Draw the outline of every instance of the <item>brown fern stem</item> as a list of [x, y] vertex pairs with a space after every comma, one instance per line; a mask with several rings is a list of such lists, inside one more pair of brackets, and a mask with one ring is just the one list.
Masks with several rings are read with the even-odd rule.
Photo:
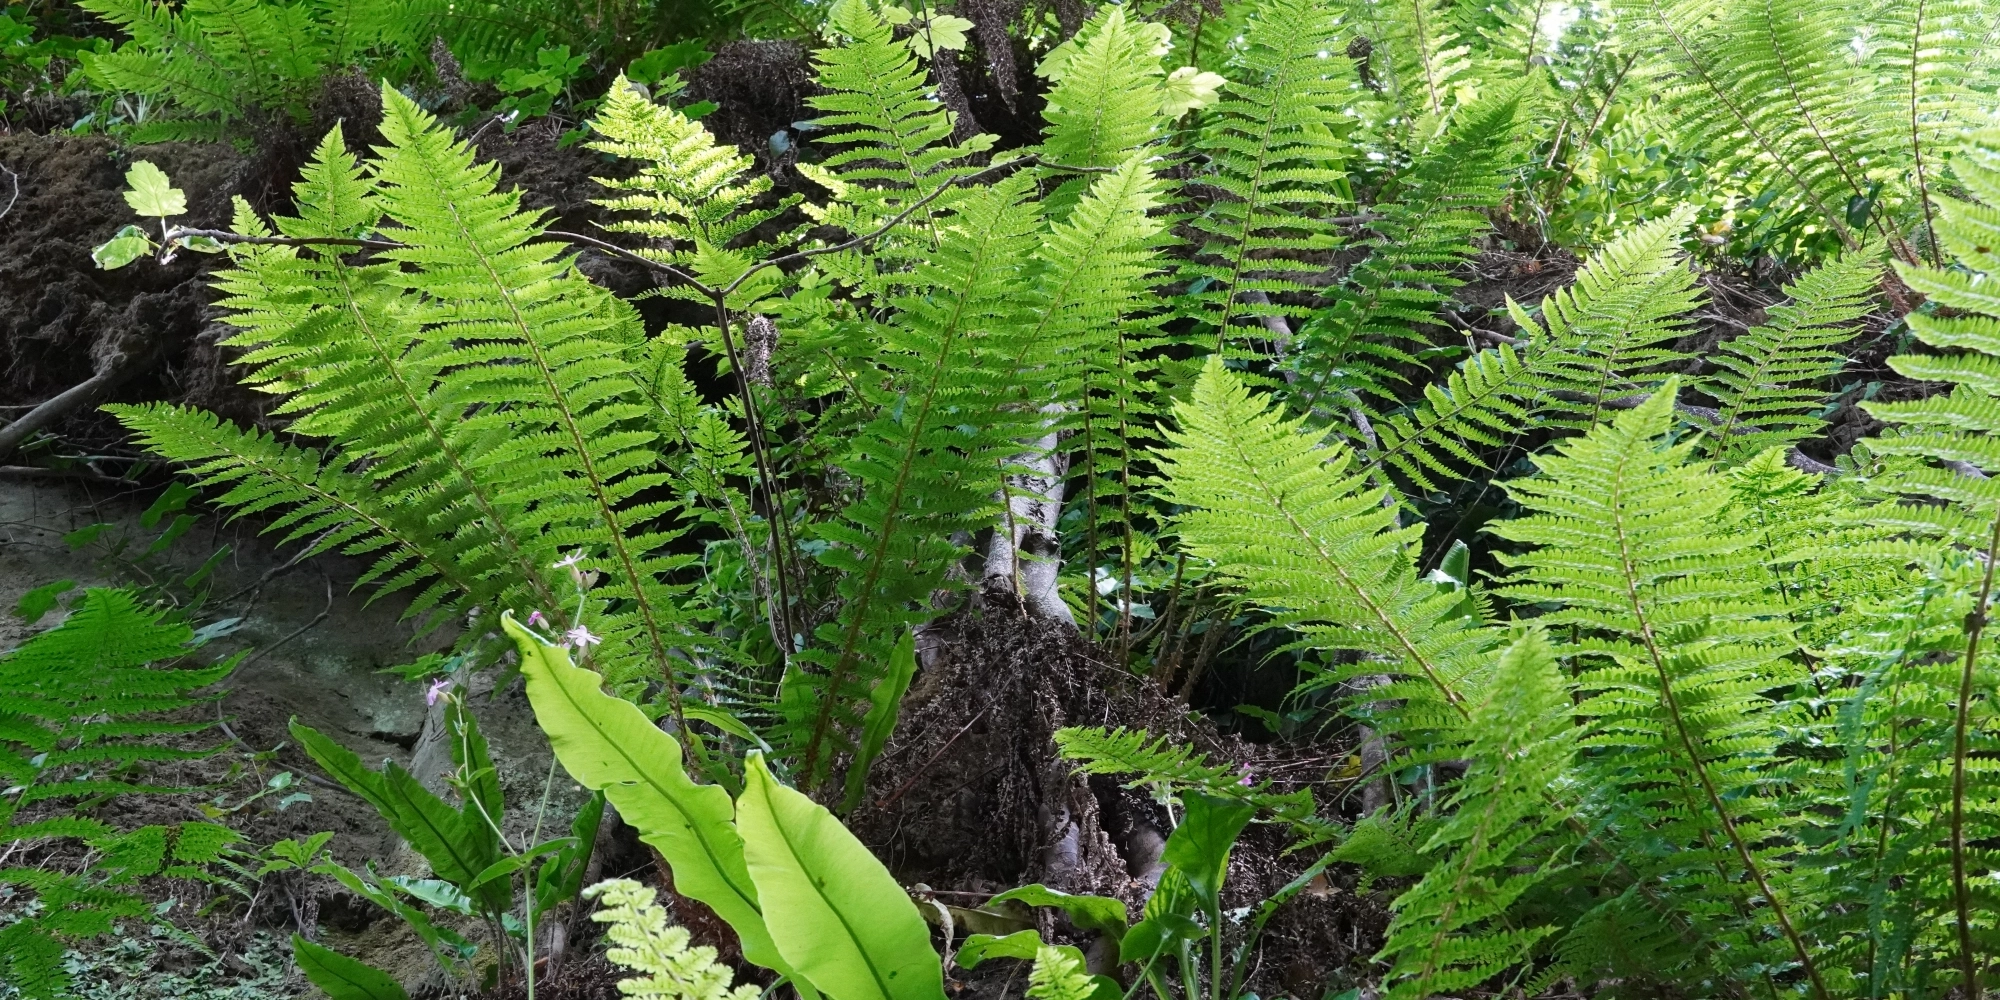
[[1922, 147], [1918, 125], [1919, 111], [1918, 103], [1919, 83], [1919, 53], [1923, 32], [1923, 21], [1926, 9], [1924, 0], [1917, 0], [1911, 41], [1909, 114], [1914, 177], [1917, 183], [1919, 201], [1924, 217], [1926, 233], [1929, 237], [1931, 264], [1934, 268], [1943, 266], [1934, 229], [1933, 211], [1930, 202]]
[[1978, 653], [1988, 618], [1986, 613], [1995, 578], [1995, 561], [2000, 558], [2000, 514], [1996, 514], [1985, 555], [1985, 569], [1976, 602], [1965, 620], [1967, 643], [1956, 700], [1951, 787], [1952, 791], [1950, 828], [1953, 893], [1957, 935], [1960, 948], [1960, 969], [1966, 998], [1976, 998], [1980, 996], [1978, 966], [1971, 934], [1971, 904], [1966, 863], [1965, 809], [1970, 707], [1974, 686]]

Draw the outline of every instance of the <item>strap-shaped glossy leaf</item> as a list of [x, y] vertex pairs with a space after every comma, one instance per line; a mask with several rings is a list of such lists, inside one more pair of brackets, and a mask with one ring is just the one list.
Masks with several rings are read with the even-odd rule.
[[639, 830], [643, 841], [658, 849], [671, 867], [677, 892], [708, 905], [737, 932], [747, 960], [789, 975], [791, 970], [766, 929], [757, 889], [746, 868], [743, 841], [731, 824], [732, 802], [721, 786], [695, 784], [684, 771], [680, 746], [630, 703], [602, 692], [599, 674], [573, 666], [565, 648], [548, 644], [507, 615], [501, 622], [520, 652], [529, 700], [560, 761], [571, 777], [588, 788], [602, 791], [624, 820]]
[[295, 958], [301, 971], [332, 1000], [408, 1000], [408, 994], [396, 980], [378, 969], [307, 940], [295, 934], [292, 939]]
[[785, 959], [816, 987], [835, 1000], [942, 1000], [942, 963], [930, 944], [929, 930], [909, 896], [870, 851], [827, 810], [802, 793], [778, 783], [759, 754], [751, 754], [746, 761], [744, 791], [738, 802], [737, 828], [742, 835], [751, 878], [755, 881], [772, 937]]

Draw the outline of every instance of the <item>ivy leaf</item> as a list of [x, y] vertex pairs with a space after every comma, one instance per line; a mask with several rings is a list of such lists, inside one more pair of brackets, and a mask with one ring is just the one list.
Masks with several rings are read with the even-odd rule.
[[187, 210], [185, 193], [180, 189], [172, 187], [165, 172], [151, 162], [142, 160], [134, 163], [125, 176], [130, 188], [124, 194], [125, 200], [139, 215], [161, 218], [185, 214]]
[[93, 249], [92, 259], [99, 268], [107, 270], [120, 268], [149, 253], [153, 247], [152, 242], [140, 227], [127, 224], [112, 239]]

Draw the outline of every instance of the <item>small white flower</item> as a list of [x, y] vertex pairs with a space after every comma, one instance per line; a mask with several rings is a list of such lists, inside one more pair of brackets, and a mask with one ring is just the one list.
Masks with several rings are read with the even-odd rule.
[[552, 568], [567, 568], [574, 567], [580, 563], [584, 557], [584, 551], [580, 549], [564, 557], [552, 565]]
[[581, 651], [592, 645], [601, 643], [602, 639], [590, 633], [584, 626], [579, 625], [565, 634], [569, 644], [576, 646]]

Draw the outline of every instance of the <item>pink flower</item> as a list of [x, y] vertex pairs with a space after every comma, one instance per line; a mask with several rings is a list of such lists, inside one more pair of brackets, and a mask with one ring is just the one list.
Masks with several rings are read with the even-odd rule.
[[1255, 786], [1255, 782], [1251, 768], [1247, 765], [1243, 765], [1239, 771], [1239, 785], [1247, 787]]
[[532, 612], [528, 619], [527, 624], [532, 627], [539, 626], [545, 626], [547, 623], [541, 612], [538, 610]]
[[452, 687], [452, 681], [448, 678], [440, 678], [427, 689], [425, 697], [426, 705], [435, 705], [439, 699]]
[[566, 632], [566, 637], [569, 643], [577, 647], [580, 651], [586, 649], [591, 645], [601, 643], [602, 639], [590, 633], [584, 626], [580, 625]]

